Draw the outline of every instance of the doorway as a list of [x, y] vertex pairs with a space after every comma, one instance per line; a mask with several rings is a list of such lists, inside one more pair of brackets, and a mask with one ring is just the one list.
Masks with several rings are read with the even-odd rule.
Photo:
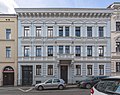
[[14, 85], [14, 69], [12, 67], [8, 66], [4, 68], [3, 73], [3, 86], [5, 86], [8, 85], [6, 86], [10, 85]]
[[22, 85], [32, 85], [33, 79], [33, 67], [31, 66], [22, 66]]
[[66, 82], [64, 83], [68, 83], [68, 66], [66, 65], [61, 65], [61, 79], [62, 79]]

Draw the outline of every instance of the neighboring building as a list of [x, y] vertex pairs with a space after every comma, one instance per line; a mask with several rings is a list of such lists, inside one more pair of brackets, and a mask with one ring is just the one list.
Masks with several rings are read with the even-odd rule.
[[18, 36], [17, 31], [17, 15], [11, 14], [0, 14], [0, 86], [8, 85], [12, 85], [16, 86], [17, 84], [17, 50], [18, 52], [17, 47], [17, 34]]
[[107, 8], [110, 8], [114, 10], [114, 11], [111, 18], [111, 69], [112, 75], [120, 75], [120, 2], [116, 2], [114, 3]]
[[47, 79], [50, 78], [56, 77], [57, 78], [63, 78], [66, 82], [67, 83], [74, 83], [78, 80], [83, 76], [104, 75], [110, 75], [111, 73], [111, 42], [110, 38], [111, 34], [110, 26], [111, 22], [111, 14], [112, 10], [111, 9], [103, 8], [99, 9], [95, 8], [87, 9], [89, 8], [17, 8], [15, 9], [18, 15], [18, 85], [33, 85], [39, 82], [42, 82]]

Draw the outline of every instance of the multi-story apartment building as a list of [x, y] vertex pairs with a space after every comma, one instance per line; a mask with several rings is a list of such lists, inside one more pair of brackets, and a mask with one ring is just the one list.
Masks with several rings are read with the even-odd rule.
[[7, 85], [12, 85], [16, 86], [17, 84], [17, 50], [18, 52], [17, 47], [17, 25], [18, 27], [17, 22], [17, 15], [11, 14], [0, 14], [0, 86]]
[[45, 80], [49, 78], [60, 78], [64, 79], [67, 83], [74, 83], [78, 80], [83, 76], [104, 75], [110, 75], [111, 73], [111, 42], [110, 38], [111, 32], [110, 28], [111, 20], [111, 14], [112, 10], [111, 9], [103, 8], [90, 8], [92, 9], [84, 8], [15, 8], [16, 12], [18, 15], [18, 85], [33, 85], [39, 82], [43, 82]]
[[111, 69], [112, 75], [120, 75], [120, 2], [116, 2], [114, 3], [107, 8], [110, 8], [114, 10], [111, 18]]

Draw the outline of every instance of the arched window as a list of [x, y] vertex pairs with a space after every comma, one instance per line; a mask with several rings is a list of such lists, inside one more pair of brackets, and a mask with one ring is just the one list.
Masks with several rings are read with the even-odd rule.
[[14, 72], [14, 69], [12, 67], [8, 66], [4, 68], [3, 72]]

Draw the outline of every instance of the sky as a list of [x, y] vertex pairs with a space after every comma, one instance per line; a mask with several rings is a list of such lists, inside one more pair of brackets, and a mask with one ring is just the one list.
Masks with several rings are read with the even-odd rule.
[[0, 0], [0, 13], [6, 13], [10, 14], [11, 12], [11, 14], [15, 13], [14, 8], [105, 8], [114, 2], [120, 2], [120, 0]]

